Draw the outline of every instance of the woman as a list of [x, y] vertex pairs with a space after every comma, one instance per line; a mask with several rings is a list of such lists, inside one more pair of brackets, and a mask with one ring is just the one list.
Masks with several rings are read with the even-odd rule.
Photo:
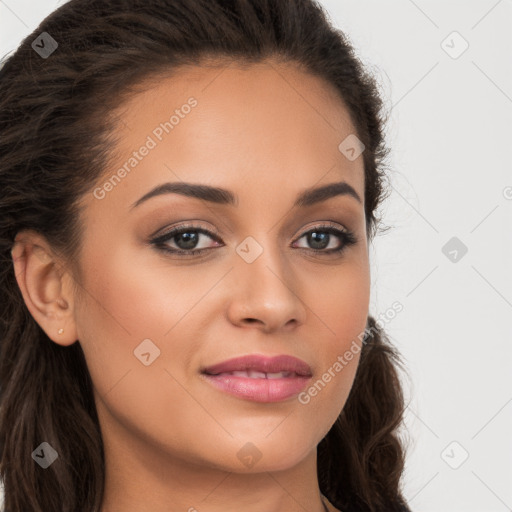
[[398, 371], [401, 361], [378, 322], [369, 313], [370, 281], [368, 247], [379, 226], [375, 211], [383, 198], [385, 148], [379, 91], [343, 35], [329, 24], [322, 8], [311, 0], [72, 0], [47, 17], [6, 62], [0, 73], [0, 234], [2, 257], [1, 289], [0, 417], [1, 465], [6, 511], [275, 511], [407, 511], [400, 484], [405, 452], [398, 434], [404, 407]]

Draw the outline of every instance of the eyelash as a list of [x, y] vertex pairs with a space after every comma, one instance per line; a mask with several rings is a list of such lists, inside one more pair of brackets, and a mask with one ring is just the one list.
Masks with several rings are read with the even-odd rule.
[[[205, 234], [217, 242], [222, 243], [219, 234], [191, 224], [187, 225], [178, 226], [166, 233], [151, 240], [150, 243], [156, 246], [158, 250], [175, 255], [186, 257], [191, 257], [209, 250], [213, 248], [192, 249], [188, 250], [171, 249], [164, 243], [169, 241], [177, 235], [185, 233], [194, 232]], [[310, 251], [314, 253], [322, 253], [325, 255], [341, 254], [344, 250], [358, 242], [353, 232], [346, 230], [342, 230], [331, 224], [322, 224], [304, 232], [296, 241], [313, 232], [318, 232], [332, 234], [337, 236], [341, 239], [342, 243], [340, 248], [327, 250], [318, 249], [297, 248], [300, 250]]]

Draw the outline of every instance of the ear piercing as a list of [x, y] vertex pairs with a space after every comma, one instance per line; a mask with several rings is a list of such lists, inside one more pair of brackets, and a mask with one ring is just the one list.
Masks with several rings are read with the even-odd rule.
[[64, 331], [63, 327], [62, 329], [61, 327], [58, 331], [58, 334], [62, 334]]

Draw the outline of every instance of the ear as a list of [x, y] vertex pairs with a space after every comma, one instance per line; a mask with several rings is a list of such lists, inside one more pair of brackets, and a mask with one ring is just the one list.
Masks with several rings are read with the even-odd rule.
[[34, 319], [45, 332], [49, 338], [58, 344], [65, 346], [72, 345], [77, 339], [77, 331], [73, 311], [74, 300], [72, 283], [72, 276], [66, 271], [61, 259], [57, 257], [44, 237], [38, 233], [31, 230], [22, 230], [16, 236], [14, 245], [11, 251], [16, 279], [27, 307]]

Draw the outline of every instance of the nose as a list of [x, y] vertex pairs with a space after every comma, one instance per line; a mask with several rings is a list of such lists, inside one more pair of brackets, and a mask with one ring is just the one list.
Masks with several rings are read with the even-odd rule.
[[267, 333], [283, 329], [288, 330], [296, 328], [306, 321], [307, 308], [301, 296], [301, 283], [291, 267], [276, 250], [265, 249], [261, 255], [252, 263], [248, 263], [243, 259], [236, 255], [235, 269], [232, 273], [230, 282], [232, 287], [229, 291], [230, 300], [227, 314], [230, 321], [240, 327], [256, 327]]

